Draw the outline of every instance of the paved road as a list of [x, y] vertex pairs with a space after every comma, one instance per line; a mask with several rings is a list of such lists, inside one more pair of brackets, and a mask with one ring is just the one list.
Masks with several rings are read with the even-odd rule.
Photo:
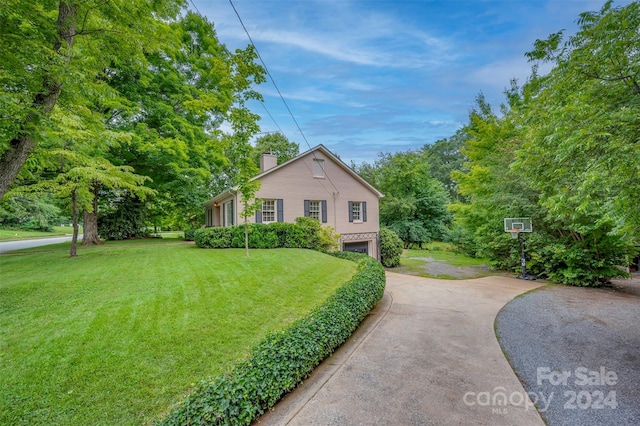
[[421, 425], [441, 424], [456, 425], [545, 425], [504, 356], [494, 333], [494, 320], [500, 309], [515, 296], [542, 285], [536, 282], [499, 277], [454, 281], [430, 279], [387, 272], [387, 286], [383, 299], [348, 342], [317, 368], [305, 382], [281, 401], [274, 410], [256, 421], [260, 425]]
[[[30, 240], [26, 240], [5, 242], [0, 242], [0, 253], [3, 253], [18, 250], [43, 246], [61, 243], [68, 242], [72, 240], [72, 236], [66, 236], [64, 237], [46, 238]], [[83, 237], [79, 234], [78, 238], [79, 242]]]

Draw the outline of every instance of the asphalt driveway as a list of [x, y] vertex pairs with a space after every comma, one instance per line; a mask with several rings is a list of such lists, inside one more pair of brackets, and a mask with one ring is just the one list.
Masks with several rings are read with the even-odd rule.
[[510, 301], [496, 318], [496, 331], [504, 350], [532, 400], [536, 400], [541, 415], [549, 425], [640, 425], [640, 281], [640, 275], [633, 280], [619, 281], [614, 288], [592, 289], [550, 285]]
[[494, 333], [494, 321], [501, 308], [514, 297], [541, 285], [535, 282], [498, 277], [454, 281], [430, 279], [387, 272], [387, 287], [383, 299], [348, 342], [314, 371], [310, 378], [281, 401], [274, 410], [257, 420], [255, 424], [276, 425], [429, 425], [433, 424], [538, 425], [544, 424], [503, 354]]

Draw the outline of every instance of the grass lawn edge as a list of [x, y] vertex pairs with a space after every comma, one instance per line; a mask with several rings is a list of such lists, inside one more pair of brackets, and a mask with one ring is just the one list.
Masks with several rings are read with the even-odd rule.
[[311, 374], [312, 370], [344, 343], [383, 296], [386, 280], [384, 269], [378, 261], [368, 256], [349, 252], [338, 252], [333, 255], [357, 262], [357, 273], [320, 306], [282, 331], [271, 333], [256, 345], [249, 357], [235, 365], [229, 372], [199, 384], [187, 398], [178, 404], [157, 424], [165, 426], [192, 424], [215, 424], [246, 425], [271, 408], [284, 396]]

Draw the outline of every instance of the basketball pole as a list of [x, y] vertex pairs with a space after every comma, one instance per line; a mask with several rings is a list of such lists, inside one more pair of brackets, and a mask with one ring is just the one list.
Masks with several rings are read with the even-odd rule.
[[522, 232], [521, 234], [520, 232], [519, 237], [521, 241], [521, 257], [522, 275], [518, 278], [524, 279], [528, 279], [526, 269], [526, 258], [525, 243], [524, 236], [521, 236]]
[[524, 236], [519, 232], [518, 237], [521, 243], [521, 260], [522, 274], [516, 278], [527, 280], [537, 280], [537, 276], [527, 274], [526, 265], [526, 244]]

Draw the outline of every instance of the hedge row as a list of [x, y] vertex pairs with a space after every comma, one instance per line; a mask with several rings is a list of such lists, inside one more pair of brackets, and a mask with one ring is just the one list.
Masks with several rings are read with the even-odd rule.
[[356, 274], [321, 305], [283, 331], [271, 333], [253, 349], [251, 357], [242, 361], [227, 373], [201, 384], [181, 403], [170, 411], [160, 425], [246, 425], [272, 407], [280, 398], [293, 389], [306, 378], [317, 365], [345, 342], [383, 295], [385, 284], [385, 275], [382, 266], [373, 258], [358, 253], [340, 252], [334, 256], [355, 261], [358, 265]]
[[[268, 224], [254, 223], [248, 224], [249, 231], [248, 236], [249, 248], [263, 249], [284, 248], [306, 248], [326, 252], [337, 250], [337, 236], [330, 227], [323, 227], [318, 220], [304, 217], [296, 218], [296, 223], [277, 222]], [[244, 225], [230, 227], [216, 227], [199, 229], [194, 232], [194, 239], [197, 246], [203, 248], [245, 248], [245, 230]]]

